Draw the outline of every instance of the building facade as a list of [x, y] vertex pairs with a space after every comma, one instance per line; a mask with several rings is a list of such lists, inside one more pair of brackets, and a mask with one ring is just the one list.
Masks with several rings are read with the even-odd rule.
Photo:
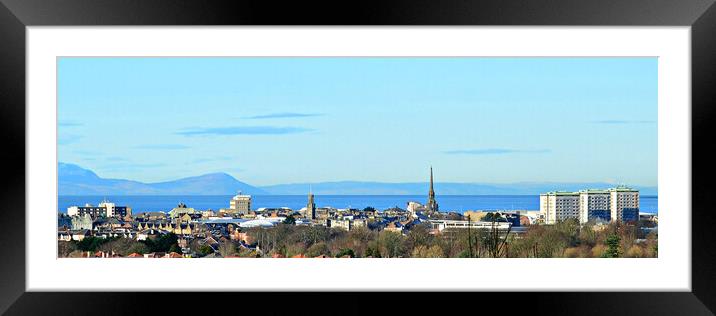
[[610, 192], [606, 190], [582, 190], [579, 192], [580, 204], [579, 223], [585, 223], [591, 220], [605, 222], [609, 222], [611, 218]]
[[71, 218], [71, 229], [74, 230], [92, 230], [93, 228], [93, 221], [91, 215], [88, 213], [84, 213], [86, 214], [73, 216]]
[[546, 224], [553, 224], [559, 221], [563, 221], [570, 218], [578, 219], [580, 210], [580, 195], [576, 192], [549, 192], [540, 195], [540, 211]]
[[67, 208], [67, 214], [70, 216], [82, 216], [88, 213], [92, 218], [103, 217], [112, 217], [123, 218], [127, 216], [131, 216], [131, 208], [124, 206], [116, 206], [116, 204], [104, 200], [97, 206], [93, 206], [89, 204], [85, 204], [85, 206], [72, 206]]
[[604, 190], [582, 190], [578, 192], [549, 192], [540, 195], [540, 214], [546, 224], [551, 224], [571, 218], [576, 219], [581, 223], [586, 223], [590, 221], [605, 222], [631, 222], [639, 220], [639, 191], [631, 188], [621, 186]]
[[230, 204], [230, 208], [231, 212], [240, 214], [244, 215], [249, 213], [251, 210], [251, 195], [242, 195], [240, 191], [238, 194], [231, 199]]
[[639, 191], [626, 187], [621, 186], [615, 188], [609, 189], [611, 206], [610, 213], [613, 220], [622, 222], [639, 221], [639, 213], [640, 201]]

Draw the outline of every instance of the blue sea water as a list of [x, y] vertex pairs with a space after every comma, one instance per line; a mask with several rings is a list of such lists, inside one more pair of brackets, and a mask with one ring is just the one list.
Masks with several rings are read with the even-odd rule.
[[[69, 206], [81, 206], [87, 203], [96, 205], [105, 198], [119, 205], [132, 207], [132, 213], [163, 211], [169, 211], [181, 202], [199, 210], [228, 208], [232, 195], [219, 195], [205, 196], [190, 195], [186, 196], [58, 196], [58, 211], [64, 213]], [[436, 197], [441, 211], [456, 211], [461, 213], [468, 210], [539, 210], [539, 195], [444, 195]], [[396, 206], [405, 209], [409, 201], [424, 203], [427, 197], [422, 195], [315, 195], [315, 202], [318, 207], [353, 208], [364, 208], [368, 206], [381, 210]], [[253, 195], [252, 200], [252, 209], [264, 207], [286, 207], [296, 210], [306, 206], [307, 201], [307, 195]], [[641, 196], [640, 205], [641, 212], [658, 214], [658, 196]]]

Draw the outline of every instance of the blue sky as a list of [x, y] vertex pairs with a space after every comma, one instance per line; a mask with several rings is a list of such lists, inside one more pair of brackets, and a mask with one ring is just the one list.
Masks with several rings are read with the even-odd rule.
[[350, 180], [392, 182], [425, 182], [429, 166], [435, 167], [436, 182], [588, 182], [603, 181], [645, 186], [657, 185], [657, 58], [61, 58], [58, 62], [58, 161], [78, 164], [97, 172], [100, 176], [153, 182], [222, 171], [253, 185]]

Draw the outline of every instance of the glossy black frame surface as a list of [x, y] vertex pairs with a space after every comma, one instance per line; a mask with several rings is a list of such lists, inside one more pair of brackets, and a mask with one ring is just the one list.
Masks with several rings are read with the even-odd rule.
[[[221, 308], [238, 311], [257, 306], [259, 312], [273, 312], [281, 308], [292, 313], [329, 311], [343, 313], [350, 311], [368, 313], [383, 311], [400, 312], [416, 309], [424, 312], [433, 308], [443, 311], [463, 307], [470, 311], [489, 305], [505, 308], [507, 312], [547, 312], [551, 314], [655, 314], [710, 315], [716, 308], [716, 241], [710, 231], [716, 221], [709, 213], [709, 193], [714, 192], [713, 166], [706, 152], [712, 147], [710, 133], [716, 96], [716, 7], [713, 0], [534, 0], [492, 0], [476, 2], [468, 0], [350, 1], [294, 1], [286, 3], [240, 0], [226, 3], [202, 0], [174, 1], [166, 0], [144, 1], [120, 0], [0, 0], [0, 135], [5, 163], [2, 170], [3, 182], [0, 197], [3, 212], [0, 218], [0, 311], [9, 314], [119, 314], [188, 312], [187, 302], [196, 302], [202, 314], [216, 312], [216, 302], [224, 302]], [[25, 26], [63, 26], [80, 25], [457, 25], [470, 25], [691, 26], [692, 80], [692, 292], [669, 293], [657, 292], [631, 293], [473, 293], [474, 299], [447, 294], [412, 293], [406, 297], [393, 299], [395, 293], [366, 294], [336, 293], [331, 299], [322, 293], [303, 294], [307, 298], [296, 298], [294, 293], [276, 293], [249, 296], [245, 293], [51, 293], [25, 292], [25, 216], [25, 140]], [[88, 271], [88, 277], [142, 277], [129, 271], [115, 276], [94, 276]], [[393, 306], [375, 305], [371, 302], [388, 303]], [[318, 302], [313, 305], [299, 302]], [[499, 304], [486, 304], [493, 300]]]

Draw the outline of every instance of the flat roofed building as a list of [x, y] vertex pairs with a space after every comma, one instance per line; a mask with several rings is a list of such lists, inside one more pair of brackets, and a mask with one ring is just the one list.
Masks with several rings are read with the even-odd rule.
[[580, 196], [578, 192], [569, 192], [558, 191], [554, 192], [550, 192], [540, 195], [540, 212], [544, 217], [545, 224], [553, 224], [559, 221], [562, 221], [570, 218], [579, 219], [580, 203]]
[[240, 192], [232, 198], [230, 202], [230, 209], [229, 207], [230, 212], [244, 215], [249, 213], [251, 210], [251, 195], [244, 195]]
[[131, 208], [124, 206], [116, 206], [116, 204], [104, 200], [97, 206], [93, 206], [90, 204], [85, 204], [85, 206], [74, 206], [68, 207], [67, 212], [68, 216], [82, 216], [88, 213], [92, 218], [103, 217], [114, 217], [123, 218], [130, 214], [131, 217]]
[[577, 192], [566, 192], [562, 191], [545, 193], [540, 195], [540, 214], [543, 218], [546, 224], [551, 224], [571, 218], [578, 219], [580, 223], [585, 223], [591, 220], [595, 220], [599, 222], [609, 221], [616, 222], [631, 222], [638, 221], [639, 217], [639, 191], [634, 189], [623, 186], [602, 190], [584, 190]]
[[640, 200], [639, 191], [634, 189], [623, 186], [609, 189], [611, 201], [611, 206], [610, 208], [612, 221], [629, 222], [638, 221], [639, 217]]
[[332, 228], [340, 228], [349, 231], [353, 228], [352, 221], [348, 219], [328, 219], [327, 221], [327, 225], [325, 226]]
[[611, 217], [610, 203], [611, 195], [608, 190], [600, 190], [590, 189], [588, 190], [583, 190], [579, 191], [580, 204], [579, 221], [581, 223], [586, 223], [591, 220], [601, 222], [609, 222]]

